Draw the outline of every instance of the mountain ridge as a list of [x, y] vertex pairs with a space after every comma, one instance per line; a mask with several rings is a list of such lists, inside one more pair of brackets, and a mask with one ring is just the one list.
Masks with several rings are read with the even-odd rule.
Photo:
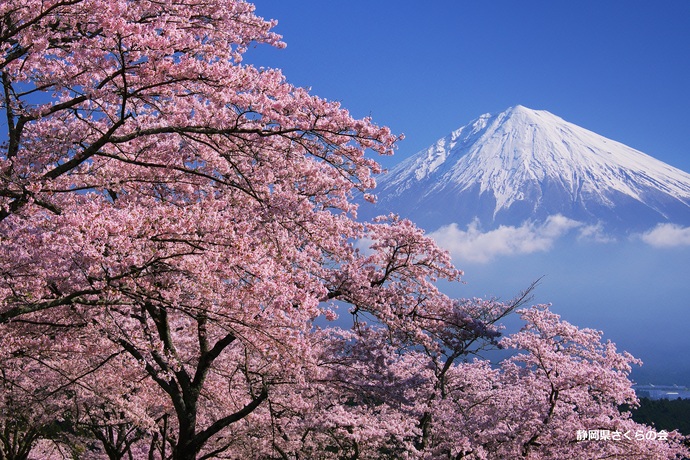
[[379, 179], [377, 213], [394, 212], [432, 228], [452, 223], [466, 225], [478, 218], [484, 226], [517, 225], [526, 220], [544, 220], [551, 215], [559, 214], [578, 221], [602, 224], [609, 229], [620, 231], [633, 231], [666, 222], [690, 225], [690, 174], [666, 164], [644, 153], [566, 121], [544, 110], [534, 110], [518, 105], [497, 114], [484, 114], [400, 163]]

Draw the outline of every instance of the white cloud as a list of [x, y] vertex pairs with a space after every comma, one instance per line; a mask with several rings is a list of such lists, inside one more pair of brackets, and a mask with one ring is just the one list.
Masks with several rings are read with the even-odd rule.
[[[545, 223], [537, 224], [527, 221], [518, 227], [510, 226], [501, 226], [497, 229], [482, 233], [478, 220], [473, 221], [465, 230], [460, 229], [457, 224], [451, 224], [440, 228], [429, 234], [439, 245], [449, 251], [454, 258], [465, 261], [485, 263], [498, 256], [507, 255], [525, 254], [548, 251], [553, 247], [554, 242], [576, 228], [581, 228], [581, 236], [596, 235], [601, 232], [594, 227], [583, 227], [582, 223], [560, 215], [549, 216]], [[588, 234], [583, 235], [587, 229]]]
[[690, 227], [683, 227], [675, 224], [665, 223], [658, 225], [654, 228], [641, 235], [641, 239], [648, 244], [657, 247], [667, 247], [690, 246]]
[[611, 243], [617, 241], [614, 237], [605, 233], [601, 224], [594, 225], [590, 225], [584, 226], [578, 229], [578, 240], [587, 242], [602, 243]]

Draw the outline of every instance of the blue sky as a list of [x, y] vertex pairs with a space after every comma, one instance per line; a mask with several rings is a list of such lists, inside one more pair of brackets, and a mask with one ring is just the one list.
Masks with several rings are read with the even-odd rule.
[[288, 47], [282, 51], [260, 47], [251, 51], [247, 60], [258, 65], [282, 68], [291, 83], [312, 88], [314, 94], [340, 102], [356, 116], [371, 115], [377, 122], [406, 135], [394, 159], [383, 161], [387, 167], [425, 147], [485, 112], [499, 112], [516, 104], [549, 111], [579, 125], [651, 155], [685, 171], [690, 171], [690, 1], [674, 0], [656, 2], [632, 0], [582, 1], [474, 1], [440, 0], [425, 2], [405, 0], [354, 0], [343, 2], [320, 0], [256, 0], [257, 14], [280, 21], [275, 30], [283, 35]]

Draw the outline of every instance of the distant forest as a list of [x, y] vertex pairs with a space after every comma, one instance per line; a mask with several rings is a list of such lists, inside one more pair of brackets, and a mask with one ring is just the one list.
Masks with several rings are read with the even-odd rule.
[[652, 425], [658, 430], [663, 430], [670, 431], [677, 430], [685, 435], [690, 435], [690, 399], [680, 399], [671, 400], [667, 399], [653, 400], [646, 398], [640, 398], [640, 407], [632, 411], [632, 417], [635, 422]]

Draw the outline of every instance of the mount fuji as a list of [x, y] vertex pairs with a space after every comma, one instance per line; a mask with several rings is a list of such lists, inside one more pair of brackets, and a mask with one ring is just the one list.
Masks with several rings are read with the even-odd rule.
[[556, 214], [581, 223], [596, 225], [608, 232], [623, 234], [646, 230], [662, 222], [690, 226], [690, 175], [639, 151], [568, 122], [546, 111], [529, 109], [518, 105], [498, 114], [485, 114], [402, 162], [379, 179], [376, 191], [378, 199], [375, 209], [360, 208], [360, 214], [393, 212], [411, 219], [429, 230], [453, 223], [462, 226], [479, 221], [484, 229], [496, 228], [502, 225], [519, 225], [526, 221], [541, 222]]

